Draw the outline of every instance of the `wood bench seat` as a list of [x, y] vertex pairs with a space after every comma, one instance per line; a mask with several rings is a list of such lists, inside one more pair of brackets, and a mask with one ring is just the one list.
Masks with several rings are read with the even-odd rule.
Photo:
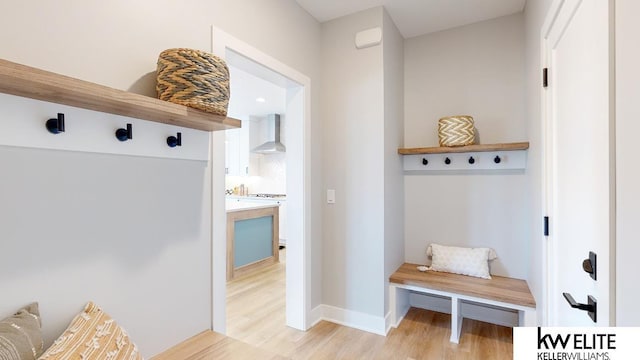
[[199, 360], [222, 359], [238, 360], [251, 359], [256, 359], [277, 360], [285, 358], [276, 354], [271, 354], [267, 351], [258, 348], [215, 332], [207, 330], [188, 339], [151, 358], [151, 360]]
[[446, 297], [451, 299], [451, 342], [458, 343], [462, 324], [461, 303], [465, 301], [496, 306], [504, 308], [517, 310], [519, 314], [519, 326], [535, 326], [536, 322], [535, 310], [536, 304], [527, 284], [524, 280], [492, 275], [492, 279], [485, 279], [449, 273], [432, 271], [420, 272], [417, 268], [418, 264], [405, 263], [389, 277], [391, 321], [392, 326], [397, 327], [409, 308], [408, 292], [412, 291]]

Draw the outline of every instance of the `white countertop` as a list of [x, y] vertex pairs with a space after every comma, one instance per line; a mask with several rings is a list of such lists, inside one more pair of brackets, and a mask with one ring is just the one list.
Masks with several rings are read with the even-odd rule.
[[274, 198], [260, 197], [250, 196], [230, 195], [226, 195], [225, 197], [227, 200], [232, 199], [238, 201], [256, 201], [256, 202], [260, 201], [279, 202], [286, 201], [286, 197], [278, 197]]
[[233, 199], [226, 199], [225, 204], [226, 208], [226, 212], [231, 212], [247, 210], [252, 210], [266, 208], [275, 207], [279, 206], [279, 204], [272, 202], [243, 201], [245, 200], [240, 201]]

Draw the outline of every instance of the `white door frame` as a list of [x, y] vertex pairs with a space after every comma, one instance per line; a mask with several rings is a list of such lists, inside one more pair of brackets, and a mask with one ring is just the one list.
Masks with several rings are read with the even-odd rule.
[[[555, 131], [553, 120], [555, 109], [553, 105], [553, 88], [548, 89], [541, 89], [541, 96], [542, 136], [543, 154], [542, 178], [543, 190], [543, 212], [550, 217], [550, 237], [544, 241], [542, 248], [543, 252], [542, 267], [543, 277], [542, 290], [543, 302], [541, 306], [543, 326], [556, 326], [553, 316], [556, 310], [554, 298], [559, 295], [555, 293], [557, 277], [554, 270], [557, 262], [555, 247], [552, 237], [554, 232], [554, 195], [556, 190], [554, 186], [554, 173], [550, 165], [556, 161], [553, 135]], [[604, 326], [615, 326], [615, 199], [615, 133], [614, 129], [615, 117], [613, 54], [611, 49], [613, 16], [613, 0], [607, 0], [609, 8], [609, 40], [610, 44], [609, 63], [609, 149], [601, 149], [609, 153], [610, 208], [609, 217], [610, 226], [609, 233], [609, 259], [597, 259], [600, 266], [600, 262], [609, 269], [608, 285], [609, 289], [609, 297], [605, 305], [608, 305], [608, 313], [602, 315], [607, 321]], [[541, 30], [541, 68], [549, 68], [552, 62], [550, 50], [566, 29], [553, 29], [557, 22], [563, 23], [572, 17], [582, 0], [554, 0], [550, 6]], [[550, 83], [553, 77], [549, 74]]]
[[[311, 297], [310, 250], [311, 246], [310, 223], [310, 173], [310, 121], [311, 83], [310, 78], [276, 59], [213, 26], [212, 31], [212, 52], [223, 59], [227, 50], [231, 50], [282, 75], [300, 85], [302, 90], [293, 95], [298, 101], [302, 100], [301, 118], [297, 119], [288, 117], [287, 125], [287, 154], [287, 240], [286, 291], [286, 322], [288, 326], [301, 330], [306, 330], [310, 327], [308, 323]], [[212, 200], [212, 326], [214, 330], [222, 333], [226, 333], [226, 215], [224, 201], [224, 132], [213, 132], [211, 146]]]
[[[552, 212], [551, 205], [552, 201], [553, 181], [551, 172], [548, 165], [553, 161], [553, 141], [550, 135], [552, 126], [551, 92], [544, 88], [541, 82], [541, 93], [542, 141], [543, 152], [542, 159], [542, 192], [543, 216], [547, 216], [552, 217]], [[551, 313], [550, 309], [551, 299], [551, 293], [550, 288], [552, 284], [551, 274], [552, 258], [552, 250], [546, 235], [542, 245], [542, 303], [538, 305], [538, 312], [541, 313], [541, 326], [549, 326]], [[541, 70], [549, 67], [550, 59], [548, 40], [550, 31], [560, 7], [565, 0], [554, 0], [547, 13], [541, 31], [540, 51], [541, 55], [540, 62], [541, 66]]]

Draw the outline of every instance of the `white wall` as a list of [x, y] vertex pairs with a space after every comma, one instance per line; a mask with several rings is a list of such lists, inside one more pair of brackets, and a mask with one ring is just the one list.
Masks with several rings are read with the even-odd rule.
[[[474, 117], [481, 144], [527, 141], [524, 87], [524, 19], [522, 13], [405, 40], [405, 112], [404, 147], [438, 146], [437, 122], [443, 115], [468, 114]], [[405, 257], [408, 262], [427, 263], [425, 251], [429, 243], [477, 247], [493, 247], [500, 258], [492, 262], [491, 273], [526, 279], [528, 271], [529, 253], [528, 214], [529, 200], [525, 186], [527, 177], [523, 171], [493, 171], [468, 173], [410, 174], [405, 176]]]
[[335, 189], [336, 204], [324, 204], [323, 269], [323, 303], [336, 308], [382, 317], [384, 305], [384, 189], [384, 134], [383, 51], [380, 45], [359, 50], [355, 48], [354, 41], [356, 32], [383, 25], [382, 7], [333, 20], [322, 24], [322, 93], [325, 189]]
[[404, 40], [388, 13], [383, 11], [383, 50], [384, 94], [384, 230], [384, 278], [385, 300], [384, 311], [385, 315], [389, 311], [387, 291], [389, 277], [404, 261], [404, 180], [401, 156], [397, 154], [397, 149], [404, 144]]
[[546, 313], [545, 284], [543, 279], [545, 243], [542, 226], [545, 213], [543, 205], [543, 149], [541, 103], [542, 90], [541, 45], [541, 28], [552, 0], [528, 0], [525, 5], [526, 61], [526, 114], [528, 137], [530, 147], [528, 154], [527, 181], [526, 186], [530, 208], [526, 226], [530, 235], [529, 255], [530, 259], [527, 280], [537, 304], [538, 324], [546, 325]]
[[[211, 180], [203, 163], [107, 155], [0, 148], [3, 166], [1, 218], [3, 263], [0, 267], [1, 317], [32, 300], [40, 300], [46, 338], [49, 343], [89, 299], [96, 300], [125, 326], [146, 357], [211, 326], [210, 195]], [[29, 0], [10, 4], [0, 15], [0, 32], [12, 35], [3, 37], [0, 57], [9, 60], [121, 89], [153, 96], [157, 55], [166, 48], [185, 47], [210, 50], [210, 25], [215, 25], [312, 78], [312, 104], [319, 104], [320, 25], [292, 0], [253, 1], [224, 0], [183, 2], [167, 1], [140, 1], [80, 2], [69, 0], [50, 2]], [[321, 238], [321, 165], [312, 168], [312, 238]], [[312, 275], [312, 304], [320, 304], [320, 246], [317, 239], [313, 244]], [[315, 137], [311, 145], [313, 163], [320, 162], [321, 142]], [[319, 106], [312, 106], [312, 132], [320, 132]], [[59, 220], [64, 224], [56, 227], [51, 220]], [[29, 254], [24, 256], [5, 256], [19, 253]], [[164, 207], [164, 203], [173, 203], [175, 207]]]
[[0, 313], [4, 316], [31, 301], [40, 301], [44, 335], [47, 346], [55, 339], [88, 301], [93, 300], [125, 327], [144, 354], [149, 354], [184, 336], [209, 328], [209, 237], [208, 170], [206, 162], [183, 161], [44, 150], [2, 147], [0, 151], [3, 173], [0, 189], [0, 214], [2, 233], [2, 261], [0, 267], [2, 294]]
[[616, 326], [640, 326], [640, 313], [637, 309], [637, 300], [640, 296], [640, 290], [637, 279], [637, 256], [640, 252], [638, 215], [640, 211], [640, 192], [637, 187], [640, 182], [640, 172], [638, 168], [637, 134], [640, 133], [638, 98], [638, 85], [640, 81], [640, 71], [638, 67], [640, 60], [640, 51], [638, 47], [637, 36], [640, 29], [637, 20], [640, 10], [640, 3], [632, 0], [617, 0], [615, 12], [616, 54], [616, 178], [616, 214], [617, 218], [616, 271]]

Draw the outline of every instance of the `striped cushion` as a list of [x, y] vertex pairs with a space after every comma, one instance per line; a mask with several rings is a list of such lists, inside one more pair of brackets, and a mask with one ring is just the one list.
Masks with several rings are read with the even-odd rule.
[[0, 360], [34, 360], [43, 352], [44, 346], [41, 331], [41, 324], [38, 307], [38, 303], [33, 303], [18, 311], [12, 316], [0, 321]]
[[101, 359], [116, 360], [120, 359], [135, 360], [142, 360], [136, 346], [129, 338], [126, 332], [112, 318], [93, 303], [89, 302], [83, 311], [76, 316], [65, 331], [43, 355], [40, 359], [57, 360], [94, 360]]

